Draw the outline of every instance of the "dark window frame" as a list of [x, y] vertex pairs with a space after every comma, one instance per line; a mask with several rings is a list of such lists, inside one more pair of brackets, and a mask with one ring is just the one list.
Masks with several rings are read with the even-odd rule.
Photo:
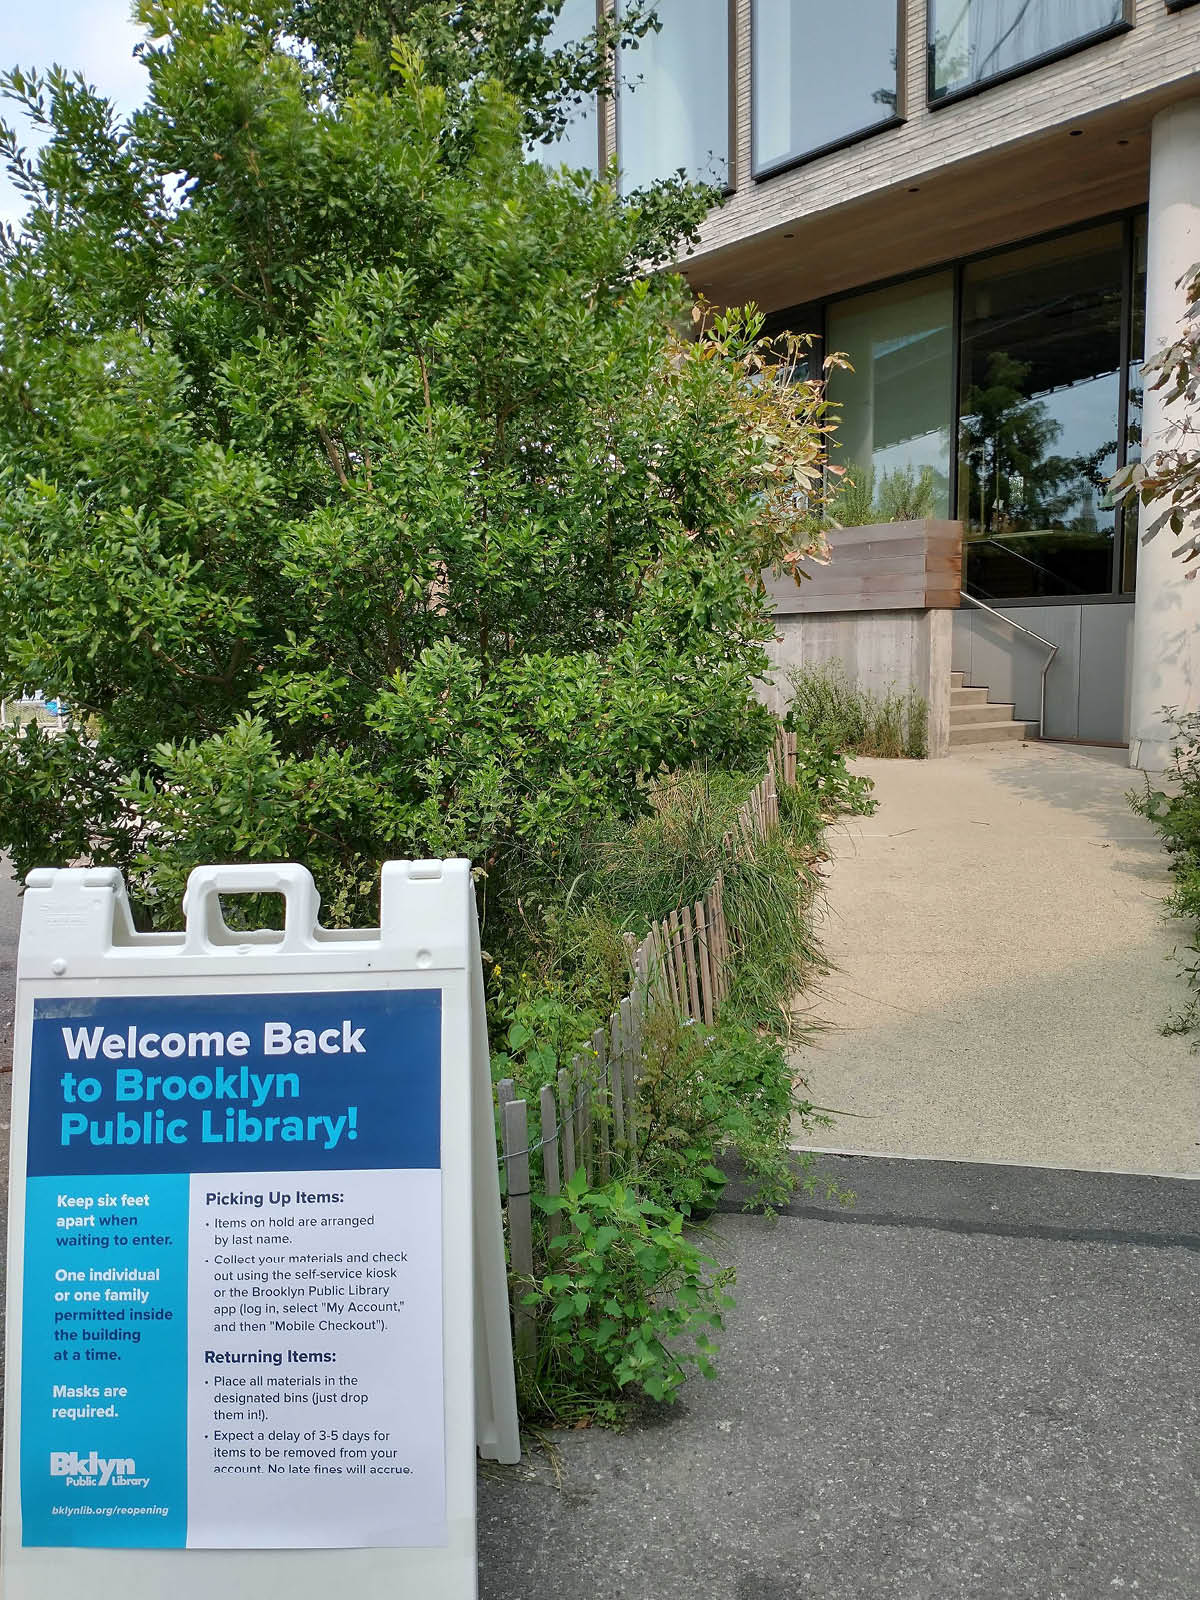
[[[1123, 225], [1123, 245], [1121, 350], [1123, 357], [1132, 349], [1134, 255], [1137, 218], [1148, 214], [1145, 202], [966, 255], [942, 260], [916, 270], [891, 275], [815, 301], [805, 301], [770, 313], [771, 323], [783, 323], [792, 312], [818, 310], [821, 326], [821, 360], [828, 352], [829, 309], [833, 305], [949, 271], [954, 274], [954, 324], [952, 332], [952, 356], [954, 372], [950, 489], [950, 520], [959, 520], [958, 440], [961, 417], [962, 284], [967, 266], [1015, 251], [1117, 223]], [[1134, 592], [1120, 590], [1121, 575], [1119, 510], [1114, 509], [1113, 560], [1110, 590], [1057, 596], [1020, 596], [1003, 599], [1004, 608], [1077, 604], [1134, 603]], [[1118, 419], [1118, 462], [1126, 450], [1128, 371], [1124, 367], [1121, 392], [1126, 405]]]
[[751, 178], [756, 183], [763, 182], [904, 125], [907, 120], [907, 74], [908, 52], [907, 6], [904, 0], [896, 0], [896, 109], [891, 115], [806, 151], [785, 157], [768, 165], [760, 165], [758, 154], [757, 113], [759, 88], [755, 66], [755, 41], [758, 29], [759, 0], [751, 0], [749, 27], [751, 155]]
[[1136, 0], [1122, 0], [1122, 18], [1060, 46], [957, 89], [937, 93], [935, 87], [936, 68], [934, 28], [935, 20], [933, 0], [927, 0], [927, 42], [926, 98], [928, 111], [934, 112], [955, 104], [1131, 31], [1135, 25], [1134, 16]]
[[[723, 196], [728, 197], [736, 192], [738, 184], [737, 135], [738, 110], [737, 35], [737, 0], [726, 0], [727, 26], [726, 34], [728, 131], [727, 180], [719, 188]], [[613, 130], [613, 150], [605, 152], [607, 159], [615, 157], [619, 167], [621, 155], [621, 53], [619, 47], [614, 53], [612, 78]], [[601, 96], [601, 129], [606, 125], [604, 100]], [[611, 9], [619, 17], [620, 0], [611, 0]], [[605, 9], [609, 0], [597, 0], [598, 8]], [[667, 176], [672, 176], [680, 169], [674, 169]], [[688, 181], [703, 181], [692, 178]]]

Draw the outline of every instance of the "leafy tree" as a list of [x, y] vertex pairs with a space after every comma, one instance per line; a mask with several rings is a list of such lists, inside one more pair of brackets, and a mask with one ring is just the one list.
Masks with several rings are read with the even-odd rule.
[[1152, 389], [1165, 391], [1164, 404], [1175, 409], [1163, 446], [1146, 459], [1134, 461], [1114, 474], [1111, 485], [1116, 501], [1160, 505], [1160, 514], [1151, 525], [1152, 535], [1165, 527], [1181, 539], [1174, 552], [1187, 564], [1200, 558], [1200, 414], [1200, 262], [1183, 277], [1187, 311], [1178, 338], [1151, 356], [1143, 365], [1142, 375]]
[[449, 116], [457, 127], [468, 130], [486, 83], [502, 85], [514, 98], [521, 113], [523, 131], [528, 139], [550, 140], [564, 131], [572, 105], [612, 90], [613, 50], [619, 45], [632, 49], [659, 23], [651, 4], [624, 5], [620, 18], [607, 12], [586, 37], [572, 44], [551, 45], [551, 31], [565, 0], [461, 0], [451, 7], [442, 0], [293, 0], [286, 20], [289, 33], [311, 48], [313, 63], [335, 90], [386, 74], [393, 40], [401, 37], [422, 54], [428, 78], [446, 90]]
[[444, 6], [273, 0], [141, 0], [149, 99], [129, 122], [65, 72], [9, 74], [6, 88], [50, 134], [35, 162], [7, 135], [8, 159], [30, 202], [23, 231], [0, 246], [0, 692], [42, 687], [74, 708], [70, 734], [0, 739], [0, 838], [19, 868], [81, 860], [121, 866], [148, 921], [174, 917], [186, 872], [200, 860], [298, 858], [312, 865], [333, 919], [367, 916], [381, 857], [435, 852], [471, 855], [512, 915], [515, 873], [556, 852], [584, 819], [638, 812], [652, 774], [691, 763], [750, 761], [766, 748], [770, 723], [751, 693], [772, 625], [758, 570], [804, 552], [803, 508], [819, 487], [826, 421], [819, 389], [780, 377], [752, 315], [704, 318], [675, 277], [643, 275], [650, 241], [674, 246], [707, 203], [685, 187], [623, 203], [612, 184], [525, 160], [531, 128], [553, 128], [554, 90], [535, 59], [550, 8], [512, 3], [455, 7], [478, 27], [447, 32]]

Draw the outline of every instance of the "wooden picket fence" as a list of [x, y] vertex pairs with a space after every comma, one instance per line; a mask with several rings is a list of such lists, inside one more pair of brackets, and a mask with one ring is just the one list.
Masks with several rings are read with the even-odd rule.
[[[605, 1183], [617, 1175], [636, 1181], [638, 1153], [638, 1092], [644, 1064], [643, 1039], [647, 1019], [656, 1007], [667, 1006], [679, 1017], [713, 1024], [729, 988], [736, 944], [725, 915], [723, 871], [700, 901], [674, 910], [653, 925], [640, 944], [628, 935], [632, 986], [606, 1024], [593, 1034], [589, 1048], [540, 1090], [535, 1108], [516, 1096], [514, 1080], [504, 1079], [496, 1087], [502, 1165], [506, 1172], [507, 1223], [512, 1272], [517, 1283], [534, 1275], [532, 1203], [534, 1163], [541, 1162], [541, 1193], [557, 1197], [567, 1180], [582, 1168], [589, 1182]], [[731, 856], [747, 853], [779, 824], [779, 787], [796, 783], [796, 736], [780, 728], [765, 775], [741, 807], [725, 845]], [[517, 1354], [526, 1361], [536, 1352], [536, 1321], [518, 1295], [513, 1310]]]

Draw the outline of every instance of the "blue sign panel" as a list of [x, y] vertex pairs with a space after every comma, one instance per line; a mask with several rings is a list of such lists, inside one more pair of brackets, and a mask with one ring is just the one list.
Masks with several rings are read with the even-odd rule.
[[[412, 1528], [438, 1529], [444, 1491], [441, 1455], [406, 1440], [405, 1418], [429, 1409], [422, 1437], [441, 1439], [440, 1173], [441, 995], [437, 989], [288, 994], [38, 1000], [33, 1029], [24, 1256], [21, 1499], [24, 1545], [161, 1547], [413, 1542]], [[335, 1535], [322, 1530], [317, 1507], [346, 1498]]]

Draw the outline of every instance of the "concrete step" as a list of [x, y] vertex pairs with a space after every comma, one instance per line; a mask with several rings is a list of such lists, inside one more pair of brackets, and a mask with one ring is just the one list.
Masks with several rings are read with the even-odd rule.
[[979, 705], [987, 703], [988, 691], [986, 687], [952, 687], [951, 692], [951, 707], [966, 705]]
[[1026, 740], [1036, 737], [1036, 724], [1019, 721], [1008, 720], [1004, 721], [983, 722], [951, 727], [948, 743], [952, 749], [968, 745]]
[[951, 672], [951, 689], [958, 689], [964, 687], [965, 677], [965, 673], [961, 672]]
[[982, 704], [952, 706], [950, 713], [950, 724], [951, 728], [993, 721], [1009, 720], [1013, 717], [1015, 709], [1013, 704], [987, 702]]

